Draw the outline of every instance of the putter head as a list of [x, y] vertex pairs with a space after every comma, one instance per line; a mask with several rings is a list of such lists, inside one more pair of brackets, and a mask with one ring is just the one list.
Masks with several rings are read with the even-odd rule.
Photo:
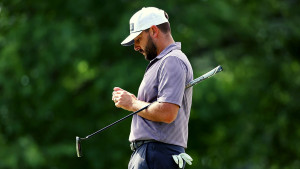
[[76, 136], [76, 145], [77, 157], [82, 157], [81, 146], [81, 142], [80, 137]]

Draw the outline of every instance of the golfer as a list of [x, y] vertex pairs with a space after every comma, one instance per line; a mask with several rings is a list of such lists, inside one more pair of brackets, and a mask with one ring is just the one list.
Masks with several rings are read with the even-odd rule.
[[140, 10], [133, 15], [130, 20], [130, 35], [120, 45], [127, 46], [134, 45], [134, 50], [143, 54], [146, 60], [150, 61], [139, 88], [137, 97], [125, 90], [118, 87], [114, 87], [112, 97], [116, 107], [134, 112], [151, 103], [152, 103], [148, 108], [133, 116], [129, 138], [130, 146], [133, 151], [128, 167], [130, 169], [167, 169], [184, 168], [186, 162], [190, 163], [188, 158], [184, 154], [188, 139], [188, 125], [192, 100], [192, 88], [185, 89], [185, 85], [193, 79], [193, 73], [191, 65], [187, 57], [181, 50], [181, 42], [175, 42], [171, 34], [171, 30], [167, 13], [160, 9], [153, 7], [147, 7]]

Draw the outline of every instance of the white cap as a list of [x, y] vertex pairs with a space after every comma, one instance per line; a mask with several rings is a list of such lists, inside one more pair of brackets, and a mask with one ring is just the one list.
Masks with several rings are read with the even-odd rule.
[[130, 27], [130, 35], [120, 44], [124, 46], [129, 46], [134, 44], [134, 38], [138, 36], [142, 31], [147, 29], [154, 25], [157, 25], [168, 22], [168, 20], [165, 15], [165, 12], [162, 10], [155, 7], [144, 7], [133, 15], [131, 18], [129, 23]]

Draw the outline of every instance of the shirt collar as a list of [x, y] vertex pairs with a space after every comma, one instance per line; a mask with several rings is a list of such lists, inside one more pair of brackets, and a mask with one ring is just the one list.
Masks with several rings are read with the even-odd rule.
[[172, 44], [165, 48], [156, 58], [151, 61], [151, 62], [155, 60], [161, 59], [162, 58], [172, 51], [177, 49], [180, 50], [181, 50], [181, 42], [176, 42]]
[[176, 42], [172, 44], [167, 47], [155, 58], [151, 60], [146, 69], [146, 73], [148, 69], [155, 63], [160, 59], [162, 58], [172, 51], [178, 49], [176, 50], [181, 50], [181, 44], [180, 42]]

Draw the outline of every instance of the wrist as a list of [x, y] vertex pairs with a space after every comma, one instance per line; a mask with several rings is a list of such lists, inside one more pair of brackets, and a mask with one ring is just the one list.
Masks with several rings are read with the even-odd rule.
[[138, 107], [139, 103], [139, 100], [135, 99], [133, 99], [131, 109], [131, 111], [135, 112], [135, 111], [139, 110], [139, 105]]

